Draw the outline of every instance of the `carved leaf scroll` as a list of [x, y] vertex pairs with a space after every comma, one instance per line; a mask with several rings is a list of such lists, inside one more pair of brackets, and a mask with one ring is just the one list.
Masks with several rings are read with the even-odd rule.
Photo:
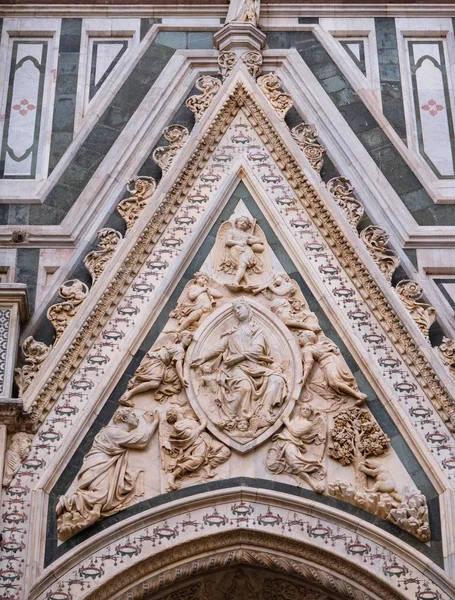
[[282, 83], [279, 77], [273, 73], [269, 73], [258, 78], [257, 82], [269, 102], [276, 112], [279, 118], [283, 121], [287, 112], [293, 105], [293, 101], [291, 95], [280, 91]]
[[194, 95], [188, 98], [186, 102], [186, 105], [190, 111], [194, 113], [196, 123], [200, 120], [207, 109], [220, 89], [222, 84], [219, 79], [207, 75], [203, 75], [196, 80], [195, 87], [203, 94], [199, 95]]
[[125, 222], [128, 230], [132, 227], [138, 218], [140, 213], [144, 208], [156, 189], [156, 180], [152, 177], [135, 177], [128, 182], [126, 186], [127, 191], [131, 194], [131, 196], [119, 202], [116, 209]]
[[64, 302], [53, 305], [47, 310], [47, 317], [54, 327], [56, 332], [56, 336], [54, 345], [58, 342], [66, 329], [68, 325], [77, 313], [82, 303], [88, 295], [89, 289], [87, 285], [79, 280], [75, 279], [67, 281], [60, 286], [59, 293], [64, 300]]
[[324, 155], [326, 154], [326, 150], [319, 142], [315, 126], [309, 124], [301, 123], [293, 128], [291, 131], [292, 136], [302, 150], [313, 168], [319, 175], [322, 168]]
[[438, 347], [439, 353], [444, 363], [448, 368], [449, 372], [453, 379], [455, 379], [455, 341], [444, 337], [441, 345]]
[[153, 153], [153, 159], [157, 165], [161, 168], [164, 174], [169, 170], [175, 157], [180, 149], [184, 146], [189, 136], [189, 132], [187, 128], [181, 125], [176, 124], [166, 127], [163, 131], [164, 137], [169, 144], [168, 146], [161, 146], [155, 149]]
[[237, 56], [235, 52], [228, 51], [224, 51], [219, 53], [218, 59], [219, 71], [221, 75], [223, 83], [225, 80], [229, 76], [237, 61]]
[[400, 263], [400, 259], [397, 253], [386, 247], [390, 237], [384, 230], [379, 227], [373, 226], [367, 226], [360, 234], [360, 239], [363, 241], [369, 252], [376, 262], [387, 281], [390, 282], [394, 272]]
[[18, 388], [19, 397], [22, 397], [24, 393], [31, 383], [49, 354], [51, 347], [43, 343], [36, 340], [31, 336], [28, 336], [22, 344], [22, 352], [25, 358], [25, 363], [23, 367], [15, 369], [15, 382]]
[[423, 296], [423, 290], [420, 284], [414, 281], [408, 280], [403, 280], [399, 282], [395, 288], [403, 303], [425, 337], [428, 338], [431, 325], [435, 322], [437, 316], [435, 308], [428, 304], [417, 301]]
[[99, 249], [88, 253], [84, 260], [84, 264], [92, 278], [92, 282], [95, 283], [99, 278], [103, 272], [106, 266], [112, 258], [118, 245], [122, 239], [121, 233], [113, 229], [107, 228], [103, 228], [98, 233], [98, 245]]
[[352, 227], [356, 230], [359, 223], [364, 213], [364, 208], [360, 201], [355, 198], [354, 189], [350, 181], [344, 177], [336, 177], [329, 180], [326, 185], [329, 192], [332, 196], [337, 204], [343, 211]]

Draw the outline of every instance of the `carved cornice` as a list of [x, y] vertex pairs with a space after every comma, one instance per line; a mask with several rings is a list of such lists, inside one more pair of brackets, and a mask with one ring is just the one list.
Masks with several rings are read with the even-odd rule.
[[[235, 565], [255, 566], [265, 569], [298, 577], [308, 583], [318, 586], [326, 592], [355, 600], [371, 600], [379, 596], [384, 600], [401, 600], [405, 597], [395, 591], [372, 574], [325, 550], [315, 548], [290, 539], [284, 539], [280, 536], [259, 532], [241, 530], [221, 533], [186, 542], [157, 554], [148, 557], [116, 577], [99, 586], [86, 596], [86, 600], [108, 600], [122, 591], [121, 599], [132, 598], [139, 600], [152, 597], [156, 593], [176, 583], [183, 583], [194, 577]], [[374, 590], [375, 596], [366, 593], [367, 589]]]
[[171, 220], [174, 209], [179, 205], [210, 157], [213, 148], [221, 139], [238, 110], [243, 107], [250, 121], [274, 156], [299, 199], [315, 222], [323, 236], [336, 253], [340, 262], [375, 315], [383, 324], [408, 365], [413, 366], [413, 371], [440, 414], [451, 430], [455, 431], [455, 403], [434, 371], [420, 347], [421, 342], [414, 339], [394, 310], [358, 254], [324, 201], [309, 182], [296, 160], [263, 111], [240, 81], [212, 121], [200, 143], [180, 172], [165, 199], [156, 210], [123, 263], [119, 265], [104, 293], [81, 328], [75, 335], [73, 341], [34, 400], [26, 419], [35, 427], [52, 401], [56, 399], [94, 341], [100, 328], [107, 320], [119, 302], [122, 295], [152, 250], [158, 238], [157, 234]]

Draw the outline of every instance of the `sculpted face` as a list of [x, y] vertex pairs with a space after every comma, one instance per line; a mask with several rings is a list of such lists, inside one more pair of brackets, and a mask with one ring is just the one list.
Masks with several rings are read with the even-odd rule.
[[235, 225], [236, 223], [237, 228], [243, 230], [241, 231], [246, 231], [250, 229], [251, 225], [249, 219], [246, 217], [241, 217], [237, 219]]
[[236, 317], [239, 321], [243, 321], [247, 319], [249, 315], [249, 310], [246, 304], [240, 303], [234, 305], [234, 313]]
[[190, 345], [193, 338], [192, 334], [189, 332], [182, 332], [180, 336], [180, 339], [182, 343], [185, 347], [188, 347]]
[[300, 416], [304, 418], [309, 418], [311, 417], [313, 413], [313, 409], [312, 408], [308, 406], [305, 406], [301, 408], [299, 412]]
[[136, 414], [132, 411], [128, 413], [127, 417], [126, 415], [125, 423], [126, 423], [132, 427], [137, 427], [138, 423], [139, 425], [139, 420]]
[[169, 424], [173, 424], [177, 422], [178, 418], [177, 412], [173, 409], [169, 409], [166, 413], [166, 419]]

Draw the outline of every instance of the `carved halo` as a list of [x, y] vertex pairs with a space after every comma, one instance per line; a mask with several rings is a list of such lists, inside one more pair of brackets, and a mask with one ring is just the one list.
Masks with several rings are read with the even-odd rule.
[[[272, 436], [282, 426], [281, 415], [289, 416], [301, 391], [302, 366], [297, 342], [292, 334], [274, 314], [262, 305], [248, 298], [242, 297], [232, 303], [225, 303], [207, 318], [194, 334], [194, 342], [188, 350], [185, 360], [185, 377], [189, 381], [188, 396], [191, 405], [199, 418], [207, 420], [207, 429], [223, 443], [241, 453], [249, 452]], [[280, 373], [286, 384], [287, 392], [281, 403], [277, 400], [278, 404], [271, 413], [273, 418], [264, 426], [264, 421], [254, 432], [255, 426], [251, 427], [242, 437], [242, 432], [219, 426], [220, 421], [217, 406], [217, 393], [202, 381], [203, 374], [200, 368], [191, 367], [192, 363], [199, 358], [206, 355], [217, 345], [226, 340], [229, 333], [235, 330], [237, 325], [233, 307], [239, 300], [249, 305], [255, 325], [264, 335], [269, 349], [269, 353], [274, 362], [269, 371]], [[225, 385], [223, 379], [226, 375], [226, 371], [223, 367], [223, 354], [206, 362], [213, 366], [209, 376], [213, 376], [212, 380], [215, 387]], [[275, 385], [268, 385], [270, 380], [266, 382], [265, 387], [273, 391]], [[255, 401], [260, 405], [261, 399]], [[233, 394], [232, 389], [228, 393]], [[218, 377], [218, 381], [213, 381]]]

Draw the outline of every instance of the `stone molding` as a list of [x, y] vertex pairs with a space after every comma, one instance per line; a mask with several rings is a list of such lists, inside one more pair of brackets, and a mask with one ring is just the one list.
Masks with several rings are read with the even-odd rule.
[[419, 378], [427, 394], [435, 404], [442, 418], [454, 429], [455, 425], [455, 406], [441, 381], [433, 371], [413, 333], [409, 333], [366, 267], [323, 200], [306, 178], [297, 162], [286, 147], [274, 126], [250, 94], [243, 83], [237, 82], [225, 103], [213, 119], [204, 137], [176, 179], [165, 199], [156, 210], [151, 220], [143, 231], [137, 243], [119, 267], [107, 289], [75, 338], [69, 350], [54, 369], [53, 373], [33, 400], [29, 397], [26, 401], [28, 408], [27, 420], [36, 426], [50, 402], [63, 387], [82, 357], [81, 348], [86, 348], [91, 344], [102, 320], [106, 319], [120, 299], [121, 293], [131, 281], [133, 275], [148, 255], [156, 240], [156, 234], [162, 225], [170, 219], [172, 207], [177, 204], [209, 157], [209, 150], [222, 136], [241, 105], [264, 137], [265, 143], [277, 156], [297, 196], [322, 230], [322, 235], [337, 249], [341, 262], [364, 298], [368, 299], [371, 307], [404, 349], [404, 358], [409, 365], [414, 365], [419, 374]]

